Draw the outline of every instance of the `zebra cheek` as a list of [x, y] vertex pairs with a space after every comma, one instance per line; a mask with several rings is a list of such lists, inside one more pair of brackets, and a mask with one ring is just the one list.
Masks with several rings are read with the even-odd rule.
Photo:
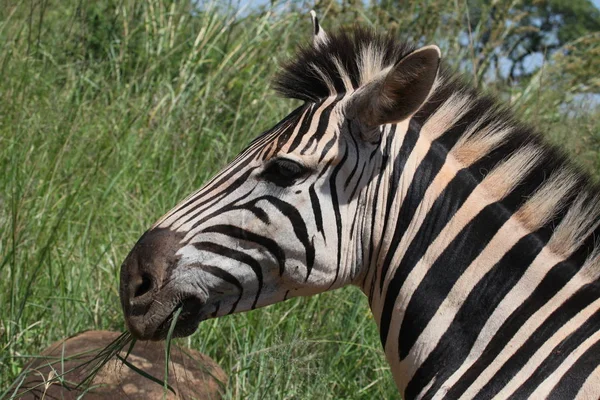
[[297, 290], [301, 288], [301, 285], [305, 280], [306, 275], [305, 268], [301, 267], [299, 262], [294, 262], [287, 266], [281, 278], [282, 283], [284, 287], [288, 290]]

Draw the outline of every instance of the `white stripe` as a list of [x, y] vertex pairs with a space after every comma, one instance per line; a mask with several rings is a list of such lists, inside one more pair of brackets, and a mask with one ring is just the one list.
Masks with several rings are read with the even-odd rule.
[[588, 377], [577, 394], [574, 400], [597, 400], [600, 398], [599, 394], [600, 380], [600, 365], [598, 365], [592, 373]]
[[[579, 347], [570, 354], [553, 373], [549, 375], [531, 395], [529, 399], [539, 399], [546, 398], [565, 374], [573, 365], [586, 351], [600, 340], [600, 331], [597, 332], [581, 343]], [[597, 400], [600, 393], [599, 389], [600, 387], [600, 380], [597, 379], [598, 377], [593, 378], [593, 372], [588, 379], [594, 379], [596, 383], [596, 390], [595, 395]], [[598, 365], [597, 369], [600, 368]], [[584, 383], [582, 390], [585, 385]]]
[[[511, 217], [494, 236], [485, 248], [464, 272], [456, 282], [444, 300], [415, 343], [415, 347], [419, 348], [419, 360], [415, 360], [411, 367], [414, 371], [421, 367], [421, 361], [425, 360], [435, 348], [453, 321], [460, 308], [475, 286], [502, 258], [521, 238], [529, 233], [517, 220]], [[411, 363], [412, 352], [404, 362]]]
[[[447, 382], [448, 387], [454, 381], [453, 377], [461, 375], [475, 360], [483, 351], [485, 347], [500, 327], [510, 316], [526, 299], [531, 293], [533, 288], [537, 287], [548, 272], [557, 263], [564, 260], [558, 258], [545, 247], [519, 281], [500, 303], [482, 330], [468, 357], [471, 362], [466, 362]], [[587, 277], [591, 270], [596, 270], [596, 274], [600, 273], [594, 258], [584, 265], [576, 275], [551, 299], [525, 322], [504, 349], [488, 367], [482, 372], [465, 393], [466, 397], [474, 395], [489, 381], [504, 364], [524, 343], [531, 335], [561, 304], [575, 293], [578, 289], [589, 281]]]
[[592, 303], [576, 315], [555, 333], [550, 339], [546, 341], [536, 353], [531, 357], [518, 374], [513, 377], [510, 381], [493, 399], [503, 399], [507, 398], [522, 385], [551, 353], [560, 342], [565, 339], [588, 320], [588, 318], [600, 309], [600, 298]]

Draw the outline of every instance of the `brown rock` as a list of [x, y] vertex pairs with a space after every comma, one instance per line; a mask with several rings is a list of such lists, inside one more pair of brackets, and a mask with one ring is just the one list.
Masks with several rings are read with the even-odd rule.
[[[87, 331], [68, 339], [55, 343], [42, 353], [43, 357], [35, 359], [25, 370], [26, 378], [17, 390], [20, 399], [76, 399], [84, 392], [83, 399], [163, 399], [164, 390], [161, 384], [155, 382], [141, 375], [114, 357], [100, 370], [87, 390], [74, 388], [91, 372], [89, 367], [81, 368], [65, 373], [62, 382], [51, 379], [93, 358], [96, 354], [119, 336], [118, 332], [102, 331]], [[166, 392], [166, 399], [220, 399], [227, 378], [223, 370], [210, 358], [196, 351], [182, 348], [174, 344], [171, 347], [168, 384], [175, 390], [176, 395], [170, 391]], [[164, 376], [165, 342], [138, 342], [127, 358], [128, 362], [152, 376], [162, 380]], [[128, 344], [119, 354], [124, 357], [129, 346]]]

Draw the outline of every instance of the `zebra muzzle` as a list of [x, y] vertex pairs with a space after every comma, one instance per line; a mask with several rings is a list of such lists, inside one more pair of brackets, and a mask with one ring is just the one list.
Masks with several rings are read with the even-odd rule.
[[121, 267], [120, 297], [126, 324], [128, 329], [136, 338], [158, 340], [165, 338], [176, 309], [182, 309], [175, 327], [175, 335], [182, 336], [192, 333], [197, 326], [203, 301], [196, 296], [180, 293], [169, 283], [170, 275], [177, 264], [178, 258], [176, 254], [180, 246], [181, 235], [166, 229], [151, 229], [140, 238], [123, 263]]

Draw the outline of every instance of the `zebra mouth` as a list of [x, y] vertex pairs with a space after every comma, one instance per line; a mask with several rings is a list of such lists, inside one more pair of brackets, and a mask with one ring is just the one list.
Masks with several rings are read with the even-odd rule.
[[151, 340], [163, 340], [168, 337], [168, 333], [173, 323], [175, 315], [181, 310], [177, 319], [172, 333], [172, 337], [184, 337], [193, 334], [201, 321], [201, 315], [203, 308], [204, 302], [196, 297], [190, 296], [180, 301], [173, 309], [163, 322], [161, 322], [152, 336]]

